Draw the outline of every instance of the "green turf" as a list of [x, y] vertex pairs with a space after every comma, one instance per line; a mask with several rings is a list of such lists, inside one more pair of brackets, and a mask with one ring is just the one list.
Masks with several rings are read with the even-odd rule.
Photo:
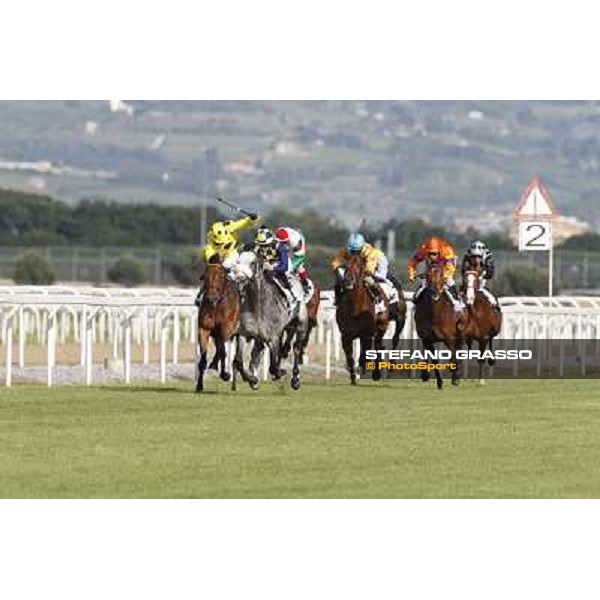
[[440, 392], [431, 385], [399, 380], [379, 385], [363, 382], [356, 389], [341, 383], [329, 386], [305, 384], [300, 393], [272, 384], [255, 393], [246, 388], [234, 395], [221, 386], [219, 393], [191, 394], [189, 386], [158, 388], [63, 388], [19, 387], [0, 391], [0, 497], [115, 497], [276, 498], [299, 497], [339, 498], [600, 497], [600, 381], [489, 381], [486, 388], [467, 381], [458, 389], [447, 387]]

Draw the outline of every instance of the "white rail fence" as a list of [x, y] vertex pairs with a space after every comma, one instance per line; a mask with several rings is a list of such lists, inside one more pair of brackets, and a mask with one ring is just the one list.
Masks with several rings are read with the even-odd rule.
[[[132, 382], [132, 353], [135, 348], [141, 355], [140, 363], [149, 367], [150, 376], [163, 383], [167, 381], [168, 365], [179, 365], [183, 344], [188, 344], [187, 349], [196, 348], [197, 311], [193, 303], [195, 290], [174, 288], [139, 288], [135, 289], [51, 286], [47, 287], [8, 286], [0, 288], [0, 339], [4, 352], [4, 384], [10, 386], [13, 380], [13, 367], [26, 368], [26, 346], [36, 345], [44, 349], [47, 386], [54, 386], [57, 363], [57, 348], [68, 343], [78, 348], [79, 378], [88, 385], [93, 384], [95, 368], [101, 357], [94, 356], [94, 344], [109, 344], [111, 359], [120, 366], [120, 379], [126, 383]], [[565, 297], [552, 298], [508, 297], [502, 299], [504, 319], [501, 339], [548, 339], [579, 340], [579, 351], [600, 353], [600, 297]], [[312, 348], [317, 348], [324, 379], [330, 379], [335, 366], [341, 358], [340, 338], [336, 323], [332, 292], [323, 292], [318, 326], [312, 337]], [[407, 292], [408, 306], [407, 322], [400, 340], [417, 340], [412, 313], [411, 294]], [[158, 364], [151, 368], [151, 347], [158, 347]], [[194, 357], [188, 353], [186, 362], [191, 363]]]

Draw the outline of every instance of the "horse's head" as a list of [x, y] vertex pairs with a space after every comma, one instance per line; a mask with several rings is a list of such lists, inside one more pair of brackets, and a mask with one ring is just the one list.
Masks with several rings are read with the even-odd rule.
[[433, 264], [428, 267], [426, 278], [427, 283], [432, 292], [432, 298], [435, 303], [440, 299], [444, 289], [445, 281], [443, 270], [443, 266], [438, 264]]
[[204, 291], [203, 298], [205, 303], [211, 308], [215, 308], [222, 298], [225, 292], [226, 282], [226, 273], [218, 255], [215, 255], [208, 261], [204, 277]]
[[346, 267], [344, 270], [341, 281], [342, 289], [349, 291], [360, 287], [363, 277], [363, 273], [364, 265], [362, 257], [358, 254], [351, 254], [346, 261]]

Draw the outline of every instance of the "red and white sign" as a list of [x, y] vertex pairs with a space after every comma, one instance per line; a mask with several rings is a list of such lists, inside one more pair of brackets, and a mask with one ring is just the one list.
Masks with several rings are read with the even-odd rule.
[[529, 184], [522, 196], [513, 216], [517, 219], [538, 220], [549, 220], [555, 218], [557, 214], [546, 188], [542, 184], [536, 175]]

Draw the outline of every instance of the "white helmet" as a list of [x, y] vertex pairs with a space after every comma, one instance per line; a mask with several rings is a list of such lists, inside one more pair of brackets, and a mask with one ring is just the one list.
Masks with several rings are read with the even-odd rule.
[[478, 241], [473, 242], [469, 248], [468, 253], [471, 256], [485, 258], [489, 254], [489, 250], [483, 241], [478, 240]]

